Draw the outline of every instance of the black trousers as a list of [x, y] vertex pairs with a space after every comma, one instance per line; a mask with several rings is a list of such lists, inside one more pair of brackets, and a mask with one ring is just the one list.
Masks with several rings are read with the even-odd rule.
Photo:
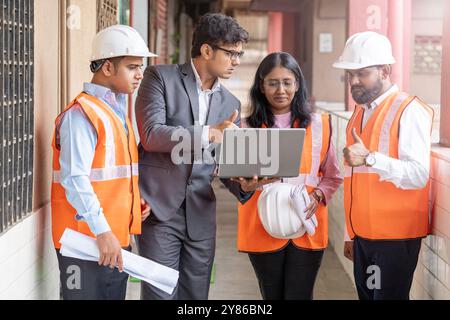
[[404, 240], [394, 241], [373, 241], [362, 239], [358, 237], [354, 239], [354, 275], [359, 298], [362, 300], [409, 300], [409, 294], [411, 287], [414, 273], [417, 263], [421, 245], [421, 239]]
[[290, 242], [286, 247], [279, 251], [271, 253], [250, 253], [249, 257], [255, 271], [259, 284], [261, 294], [264, 300], [312, 300], [315, 281], [320, 267], [324, 251], [315, 251], [303, 250], [296, 247]]
[[[126, 272], [120, 273], [117, 268], [111, 269], [108, 267], [98, 265], [98, 262], [88, 261], [62, 256], [58, 250], [56, 250], [59, 265], [62, 294], [64, 300], [125, 300], [128, 276]], [[131, 247], [126, 249], [131, 250]]]

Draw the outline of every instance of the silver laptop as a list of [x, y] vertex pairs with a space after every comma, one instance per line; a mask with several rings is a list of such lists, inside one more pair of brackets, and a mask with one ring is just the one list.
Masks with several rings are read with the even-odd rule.
[[223, 142], [217, 150], [216, 158], [219, 165], [218, 172], [218, 176], [222, 178], [229, 178], [238, 177], [251, 178], [255, 175], [259, 177], [277, 177], [282, 178], [297, 177], [299, 173], [299, 169], [301, 161], [301, 157], [306, 130], [304, 129], [264, 129], [246, 128], [244, 129], [227, 129], [224, 131]]

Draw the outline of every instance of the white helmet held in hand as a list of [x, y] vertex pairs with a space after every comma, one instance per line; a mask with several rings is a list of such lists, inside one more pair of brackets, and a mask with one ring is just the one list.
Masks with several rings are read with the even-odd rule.
[[304, 211], [309, 203], [309, 196], [304, 186], [297, 186], [286, 183], [274, 183], [264, 189], [258, 200], [258, 213], [261, 221], [264, 228], [272, 237], [282, 239], [294, 239], [303, 236], [307, 231], [309, 235], [315, 234], [315, 229], [318, 225], [315, 215], [310, 220], [306, 220], [306, 214]]
[[343, 53], [338, 60], [332, 66], [339, 69], [354, 70], [361, 69], [373, 66], [382, 65], [391, 65], [396, 62], [392, 52], [392, 46], [390, 40], [385, 36], [375, 32], [368, 31], [355, 34], [347, 40]]
[[150, 52], [147, 45], [144, 40], [138, 32], [138, 31], [131, 27], [124, 25], [113, 25], [99, 32], [94, 38], [92, 45], [92, 56], [91, 54], [90, 62], [112, 58], [125, 56], [142, 57], [156, 57], [157, 55]]

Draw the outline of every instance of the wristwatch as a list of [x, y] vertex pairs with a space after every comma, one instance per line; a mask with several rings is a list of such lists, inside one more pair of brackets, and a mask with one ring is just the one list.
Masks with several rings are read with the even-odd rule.
[[376, 161], [375, 153], [369, 153], [365, 158], [365, 165], [368, 167], [373, 167], [375, 165]]

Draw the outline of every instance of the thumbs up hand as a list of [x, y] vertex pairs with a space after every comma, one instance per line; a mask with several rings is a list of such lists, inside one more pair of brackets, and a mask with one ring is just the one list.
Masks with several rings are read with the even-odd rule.
[[238, 110], [235, 110], [231, 116], [228, 119], [221, 123], [216, 125], [210, 126], [209, 133], [209, 138], [210, 142], [221, 143], [222, 143], [223, 137], [223, 132], [225, 129], [232, 128], [239, 128], [234, 122], [236, 121], [239, 115], [239, 114]]
[[352, 130], [352, 135], [354, 139], [355, 143], [360, 143], [364, 145], [364, 144], [361, 138], [357, 135], [356, 130], [354, 127]]
[[355, 142], [352, 146], [346, 147], [343, 151], [345, 160], [349, 166], [353, 167], [357, 167], [365, 165], [365, 159], [370, 152], [366, 147], [363, 142], [361, 138], [357, 134], [355, 128], [352, 128], [352, 134]]

